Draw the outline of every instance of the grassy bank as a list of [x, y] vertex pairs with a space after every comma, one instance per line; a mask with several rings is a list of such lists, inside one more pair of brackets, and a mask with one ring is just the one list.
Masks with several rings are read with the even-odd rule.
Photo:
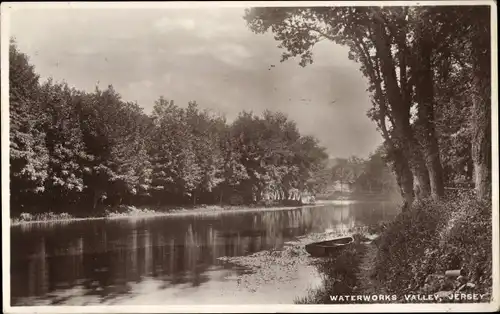
[[[487, 295], [482, 301], [487, 302], [492, 291], [492, 209], [491, 204], [476, 201], [471, 192], [460, 193], [441, 201], [427, 201], [414, 205], [411, 211], [400, 214], [392, 223], [388, 225], [386, 231], [381, 235], [379, 248], [374, 267], [374, 273], [379, 282], [385, 282], [388, 292], [397, 294], [412, 293], [432, 294], [442, 291], [464, 292], [468, 290], [472, 292]], [[464, 274], [459, 280], [449, 280], [444, 277], [445, 270], [462, 269]], [[469, 283], [467, 290], [460, 286], [465, 283]]]
[[254, 206], [232, 206], [204, 205], [181, 207], [145, 208], [139, 208], [132, 206], [121, 206], [117, 208], [105, 210], [102, 214], [91, 216], [81, 217], [74, 216], [68, 213], [52, 213], [52, 212], [36, 214], [23, 213], [17, 217], [11, 218], [11, 226], [32, 223], [43, 223], [67, 221], [92, 220], [103, 219], [138, 218], [143, 218], [165, 216], [180, 216], [217, 214], [229, 212], [241, 212], [264, 211], [287, 210], [302, 207], [313, 207], [326, 206], [323, 204], [305, 205], [300, 206], [296, 205]]
[[342, 251], [342, 253], [334, 257], [317, 260], [314, 264], [322, 275], [323, 279], [323, 286], [318, 289], [310, 290], [306, 296], [295, 300], [295, 304], [329, 304], [342, 303], [346, 304], [353, 303], [362, 303], [360, 302], [348, 302], [337, 300], [332, 300], [330, 296], [353, 295], [359, 285], [355, 270], [359, 269], [362, 259], [366, 251], [366, 246], [356, 239], [355, 243], [348, 248]]
[[[317, 266], [319, 271], [324, 275], [324, 284], [322, 288], [312, 291], [305, 297], [295, 302], [299, 303], [366, 303], [360, 298], [349, 301], [342, 299], [332, 300], [331, 296], [350, 295], [369, 295], [378, 294], [395, 295], [396, 299], [378, 301], [374, 303], [401, 302], [417, 302], [413, 300], [406, 300], [405, 295], [417, 294], [426, 295], [439, 293], [441, 302], [474, 302], [465, 300], [451, 300], [445, 297], [453, 293], [474, 293], [483, 295], [481, 302], [489, 302], [492, 290], [492, 229], [491, 204], [479, 202], [469, 192], [455, 195], [445, 200], [437, 202], [429, 200], [414, 205], [410, 211], [398, 215], [395, 220], [371, 230], [380, 232], [380, 237], [369, 244], [359, 242], [335, 258], [321, 260]], [[444, 277], [445, 271], [454, 269], [463, 269], [462, 277], [452, 279]]]

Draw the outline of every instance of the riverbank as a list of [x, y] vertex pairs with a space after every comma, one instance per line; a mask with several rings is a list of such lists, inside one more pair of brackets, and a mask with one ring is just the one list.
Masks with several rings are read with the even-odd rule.
[[62, 222], [68, 222], [92, 220], [119, 219], [144, 218], [144, 219], [157, 217], [174, 216], [207, 215], [217, 215], [226, 213], [239, 212], [269, 211], [286, 210], [290, 210], [298, 208], [305, 208], [325, 206], [333, 202], [321, 202], [316, 204], [297, 206], [278, 206], [262, 207], [258, 206], [254, 207], [244, 206], [223, 206], [213, 205], [209, 206], [201, 205], [196, 207], [186, 208], [180, 207], [174, 208], [170, 208], [163, 210], [143, 208], [139, 208], [132, 206], [124, 206], [121, 210], [105, 211], [102, 216], [76, 217], [66, 213], [48, 213], [34, 214], [22, 213], [19, 217], [11, 219], [11, 226], [15, 226], [29, 224], [34, 224]]
[[[434, 201], [430, 200], [414, 205], [410, 211], [401, 214], [388, 226], [386, 231], [382, 233], [377, 256], [374, 265], [374, 273], [379, 282], [386, 282], [386, 288], [389, 293], [402, 294], [427, 294], [474, 293], [485, 296], [479, 302], [489, 302], [492, 291], [492, 208], [491, 203], [477, 201], [472, 191], [464, 191], [455, 194], [442, 201]], [[444, 276], [446, 270], [462, 269], [463, 276], [452, 280]]]
[[[399, 214], [394, 221], [379, 228], [380, 236], [374, 241], [356, 243], [336, 258], [320, 260], [317, 268], [324, 274], [325, 279], [322, 287], [309, 292], [307, 296], [297, 300], [296, 303], [306, 304], [343, 303], [400, 303], [409, 302], [413, 303], [430, 302], [490, 302], [492, 290], [492, 237], [491, 204], [479, 202], [469, 192], [460, 194], [438, 202], [430, 200], [414, 205], [410, 211]], [[467, 293], [479, 295], [479, 299], [473, 300], [453, 299], [447, 298], [458, 293]], [[461, 268], [463, 275], [457, 278], [446, 278], [445, 271]], [[384, 295], [388, 299], [366, 300], [362, 296], [373, 296]], [[417, 295], [435, 296], [429, 299], [409, 298]], [[360, 296], [348, 301], [340, 296]]]
[[374, 234], [361, 233], [363, 234], [354, 234], [355, 240], [354, 244], [342, 251], [339, 255], [325, 259], [318, 259], [313, 262], [317, 269], [323, 276], [323, 285], [318, 288], [309, 290], [307, 295], [296, 299], [295, 304], [352, 304], [373, 303], [362, 298], [356, 299], [351, 299], [350, 296], [360, 295], [379, 295], [384, 293], [383, 287], [373, 276], [372, 269], [377, 250], [375, 242], [378, 236]]

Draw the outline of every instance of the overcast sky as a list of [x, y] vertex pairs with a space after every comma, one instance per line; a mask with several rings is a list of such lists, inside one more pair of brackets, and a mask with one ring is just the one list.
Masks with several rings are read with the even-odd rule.
[[[316, 136], [332, 156], [345, 157], [350, 155], [367, 156], [381, 141], [373, 123], [365, 115], [370, 106], [365, 80], [357, 64], [347, 59], [347, 49], [325, 41], [314, 48], [314, 64], [303, 68], [298, 65], [298, 60], [291, 59], [283, 63], [279, 62], [281, 51], [271, 34], [259, 35], [251, 32], [243, 19], [243, 8], [170, 9], [26, 9], [14, 11], [11, 16], [11, 33], [16, 39], [19, 49], [28, 55], [42, 78], [51, 77], [59, 81], [63, 80], [80, 89], [93, 90], [97, 82], [102, 89], [111, 83], [126, 101], [137, 101], [149, 114], [157, 98], [162, 95], [183, 106], [190, 100], [196, 100], [201, 106], [224, 114], [231, 120], [242, 110], [260, 113], [265, 109], [285, 111], [290, 118], [296, 121], [302, 133]], [[268, 71], [271, 64], [276, 66]]]

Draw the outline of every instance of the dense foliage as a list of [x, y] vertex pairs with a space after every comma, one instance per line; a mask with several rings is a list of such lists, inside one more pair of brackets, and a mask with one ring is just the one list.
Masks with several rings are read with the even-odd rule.
[[[362, 286], [358, 273], [358, 269], [361, 265], [363, 257], [367, 250], [365, 245], [361, 243], [363, 236], [358, 234], [354, 235], [355, 240], [354, 244], [332, 257], [316, 260], [314, 264], [322, 276], [323, 285], [320, 288], [310, 289], [307, 295], [300, 298], [296, 298], [295, 304], [348, 304], [371, 303], [366, 302], [362, 299], [356, 300], [356, 298], [346, 300], [344, 296], [352, 296], [364, 293], [364, 296], [372, 296], [365, 291], [357, 291], [358, 287]], [[337, 297], [342, 295], [342, 298], [332, 299], [332, 297]], [[381, 294], [378, 290], [376, 293]]]
[[269, 195], [280, 195], [281, 199], [286, 199], [291, 190], [314, 192], [321, 187], [315, 177], [324, 167], [328, 156], [315, 138], [301, 135], [295, 123], [282, 113], [266, 111], [260, 116], [244, 111], [230, 124], [222, 117], [201, 109], [194, 101], [184, 107], [162, 97], [156, 101], [152, 114], [146, 115], [137, 103], [125, 102], [111, 85], [105, 90], [96, 89], [90, 93], [71, 88], [67, 83], [41, 82], [27, 56], [19, 51], [13, 41], [10, 47], [10, 137], [11, 213], [16, 216], [21, 213], [66, 212], [83, 216], [102, 213], [106, 207], [124, 204], [134, 205], [204, 204], [256, 204]]
[[[491, 219], [492, 208], [491, 197], [491, 47], [490, 18], [491, 6], [476, 6], [338, 7], [259, 7], [246, 10], [245, 18], [250, 29], [257, 33], [272, 32], [283, 51], [282, 61], [298, 56], [303, 67], [314, 62], [313, 47], [320, 41], [327, 40], [349, 48], [349, 58], [359, 64], [362, 74], [367, 78], [372, 102], [368, 115], [376, 124], [384, 139], [383, 156], [394, 172], [404, 201], [403, 212], [382, 233], [378, 255], [374, 262], [376, 278], [386, 286], [389, 293], [433, 293], [442, 290], [457, 291], [434, 279], [450, 269], [461, 269], [467, 274], [460, 279], [470, 283], [476, 293], [491, 293], [492, 230]], [[474, 186], [464, 194], [447, 198], [445, 187]], [[339, 177], [356, 178], [362, 188], [373, 185], [356, 176], [356, 171], [345, 172], [342, 165]], [[329, 294], [336, 294], [334, 285], [329, 285]]]
[[[401, 213], [394, 221], [388, 223], [384, 222], [370, 227], [368, 231], [383, 231], [380, 237], [369, 244], [365, 244], [357, 242], [334, 257], [317, 261], [317, 267], [324, 277], [323, 284], [320, 288], [310, 291], [307, 296], [296, 301], [296, 303], [314, 304], [343, 303], [388, 303], [417, 302], [407, 299], [404, 295], [440, 295], [440, 299], [435, 301], [431, 300], [418, 302], [472, 302], [472, 300], [450, 300], [445, 296], [451, 293], [473, 293], [484, 295], [480, 302], [490, 302], [492, 295], [492, 212], [484, 202], [475, 200], [470, 191], [454, 193], [439, 201], [427, 200], [414, 205], [413, 210]], [[462, 276], [458, 278], [446, 278], [445, 271], [461, 269]], [[391, 296], [390, 300], [367, 300], [366, 297], [381, 295]], [[345, 295], [358, 296], [350, 300], [345, 299]], [[332, 295], [338, 299], [331, 299]], [[339, 300], [342, 295], [344, 299]]]
[[330, 159], [326, 167], [316, 175], [316, 181], [321, 182], [320, 196], [324, 198], [339, 197], [348, 197], [358, 199], [369, 198], [371, 199], [378, 198], [399, 200], [400, 198], [396, 179], [388, 161], [384, 146], [381, 146], [366, 158], [361, 158], [354, 156], [347, 158], [336, 158]]
[[444, 279], [445, 271], [455, 269], [463, 269], [465, 279], [475, 285], [473, 292], [491, 295], [492, 279], [492, 213], [488, 205], [471, 197], [470, 192], [452, 194], [449, 200], [435, 201], [428, 200], [414, 206], [414, 210], [399, 215], [396, 220], [390, 223], [380, 239], [379, 250], [375, 265], [374, 273], [380, 282], [384, 282], [390, 292], [400, 294], [409, 293], [417, 291], [424, 294], [434, 293], [444, 290], [451, 290]]
[[245, 17], [250, 29], [257, 33], [272, 32], [283, 50], [282, 61], [295, 57], [300, 58], [300, 65], [305, 66], [313, 62], [313, 47], [324, 39], [349, 48], [349, 58], [359, 63], [361, 72], [368, 80], [372, 103], [368, 115], [376, 124], [383, 137], [388, 159], [396, 175], [403, 197], [409, 206], [416, 199], [424, 199], [430, 196], [436, 200], [444, 196], [444, 186], [459, 183], [474, 183], [478, 199], [489, 199], [491, 195], [491, 125], [490, 6], [344, 7], [260, 7], [247, 9]]

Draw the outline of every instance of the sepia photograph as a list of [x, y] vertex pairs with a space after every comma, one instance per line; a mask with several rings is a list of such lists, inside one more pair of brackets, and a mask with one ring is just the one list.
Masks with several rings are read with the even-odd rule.
[[497, 9], [495, 1], [298, 1], [200, 2], [8, 2], [1, 5], [2, 255], [4, 313], [331, 312], [499, 311], [499, 267]]

